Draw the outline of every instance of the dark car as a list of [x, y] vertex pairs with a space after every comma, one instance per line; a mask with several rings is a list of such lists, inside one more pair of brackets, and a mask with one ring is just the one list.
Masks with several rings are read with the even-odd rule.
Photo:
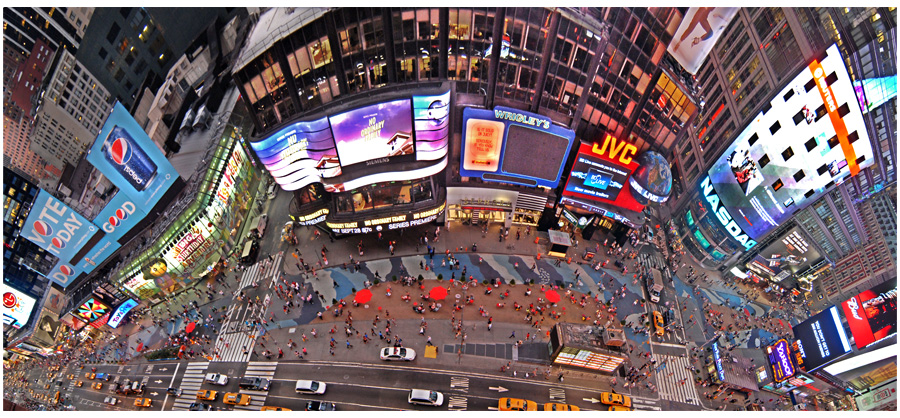
[[336, 410], [335, 403], [331, 402], [315, 401], [309, 401], [306, 407], [306, 411], [332, 411]]
[[189, 406], [189, 411], [213, 411], [214, 407], [208, 404], [200, 403], [191, 403]]
[[257, 391], [268, 391], [270, 383], [269, 379], [258, 377], [243, 377], [239, 383], [239, 388]]

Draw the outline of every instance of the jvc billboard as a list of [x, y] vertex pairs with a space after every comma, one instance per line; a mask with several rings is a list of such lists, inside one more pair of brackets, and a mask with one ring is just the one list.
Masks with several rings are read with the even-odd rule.
[[152, 208], [175, 182], [178, 174], [163, 154], [123, 106], [117, 102], [87, 156], [87, 160], [124, 192], [140, 208]]

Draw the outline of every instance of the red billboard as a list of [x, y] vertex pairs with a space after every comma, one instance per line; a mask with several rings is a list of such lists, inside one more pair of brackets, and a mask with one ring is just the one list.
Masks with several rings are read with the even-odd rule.
[[637, 153], [637, 148], [631, 144], [608, 135], [603, 140], [596, 143], [581, 143], [568, 180], [562, 194], [568, 196], [608, 203], [637, 212], [643, 211], [644, 207], [633, 198], [628, 179], [639, 166], [637, 162], [633, 160]]
[[842, 303], [842, 307], [858, 349], [861, 349], [890, 335], [895, 334], [897, 330], [896, 279], [895, 279], [876, 286], [853, 297]]

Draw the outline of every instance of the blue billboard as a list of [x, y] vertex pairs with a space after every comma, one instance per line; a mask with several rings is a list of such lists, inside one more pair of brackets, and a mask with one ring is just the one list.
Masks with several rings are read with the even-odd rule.
[[140, 208], [150, 208], [155, 205], [176, 180], [178, 173], [155, 144], [123, 106], [118, 101], [85, 158], [126, 194]]
[[465, 108], [463, 112], [463, 132], [460, 171], [461, 176], [476, 177], [489, 181], [554, 188], [558, 185], [563, 165], [570, 150], [575, 136], [574, 131], [555, 125], [545, 116], [497, 105], [493, 110]]
[[101, 263], [111, 256], [121, 245], [108, 235], [104, 237], [93, 246], [81, 260], [71, 260], [77, 269], [86, 273], [90, 273], [95, 269], [97, 265]]
[[21, 229], [20, 235], [63, 260], [68, 261], [97, 233], [98, 228], [82, 216], [44, 190], [40, 190]]
[[111, 315], [107, 323], [108, 326], [112, 328], [117, 328], [130, 310], [131, 310], [138, 305], [138, 302], [133, 299], [129, 299], [121, 304]]
[[102, 231], [106, 233], [106, 238], [116, 242], [142, 220], [147, 215], [126, 193], [118, 192], [98, 214], [93, 221]]
[[68, 286], [73, 280], [83, 273], [83, 271], [77, 267], [61, 259], [49, 272], [46, 277], [64, 288]]

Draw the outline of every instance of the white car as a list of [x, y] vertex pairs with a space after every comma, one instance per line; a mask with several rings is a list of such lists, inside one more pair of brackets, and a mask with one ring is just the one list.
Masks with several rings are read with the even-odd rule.
[[112, 405], [116, 405], [118, 403], [118, 399], [114, 397], [105, 397], [104, 401], [102, 401], [106, 404]]
[[442, 393], [436, 391], [417, 389], [411, 389], [411, 390], [408, 396], [408, 401], [410, 404], [414, 404], [430, 406], [438, 406], [442, 405], [444, 397]]
[[415, 351], [413, 349], [402, 347], [386, 347], [381, 350], [380, 355], [381, 360], [396, 360], [411, 361], [415, 359], [416, 355]]
[[324, 394], [327, 386], [324, 382], [313, 381], [307, 380], [297, 380], [295, 387], [295, 393], [314, 394], [319, 395]]

